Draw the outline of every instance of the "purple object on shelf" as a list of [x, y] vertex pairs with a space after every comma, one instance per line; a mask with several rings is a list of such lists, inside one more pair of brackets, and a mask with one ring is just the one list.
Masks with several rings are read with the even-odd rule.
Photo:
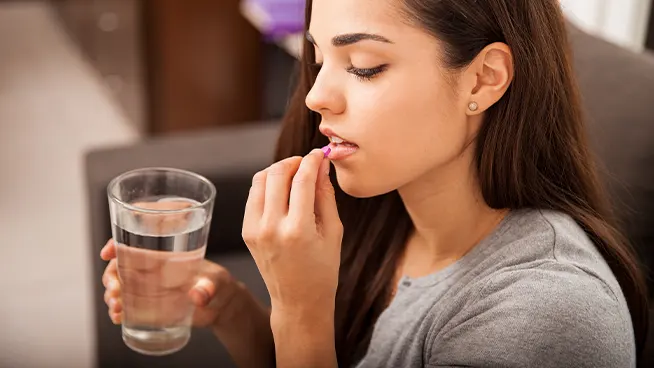
[[242, 0], [241, 6], [244, 15], [252, 21], [266, 38], [271, 39], [275, 39], [292, 34], [301, 33], [304, 29], [304, 20], [305, 0]]

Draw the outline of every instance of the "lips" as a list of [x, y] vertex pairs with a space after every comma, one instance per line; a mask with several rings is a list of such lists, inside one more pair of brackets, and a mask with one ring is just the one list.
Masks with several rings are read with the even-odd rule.
[[325, 136], [329, 139], [331, 143], [336, 144], [344, 144], [353, 146], [357, 146], [357, 144], [341, 136], [340, 136], [334, 131], [330, 128], [323, 126], [321, 126], [319, 130]]
[[335, 143], [333, 142], [328, 146], [332, 149], [328, 157], [331, 161], [341, 160], [352, 155], [357, 152], [359, 148], [357, 145], [346, 143]]
[[338, 135], [331, 129], [327, 127], [323, 126], [319, 128], [322, 134], [329, 138], [330, 142], [329, 147], [332, 149], [328, 157], [331, 160], [340, 160], [352, 155], [358, 151], [359, 147], [356, 143], [350, 141]]

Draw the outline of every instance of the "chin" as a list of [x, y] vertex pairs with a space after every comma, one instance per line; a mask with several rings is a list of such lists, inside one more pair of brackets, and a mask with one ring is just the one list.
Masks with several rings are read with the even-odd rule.
[[351, 197], [364, 199], [365, 198], [369, 198], [389, 193], [397, 188], [386, 188], [380, 185], [379, 180], [372, 179], [364, 180], [355, 176], [337, 169], [336, 172], [336, 176], [338, 184], [341, 190]]
[[374, 197], [375, 195], [358, 187], [354, 187], [344, 186], [339, 184], [340, 188], [348, 195], [352, 197], [362, 199]]

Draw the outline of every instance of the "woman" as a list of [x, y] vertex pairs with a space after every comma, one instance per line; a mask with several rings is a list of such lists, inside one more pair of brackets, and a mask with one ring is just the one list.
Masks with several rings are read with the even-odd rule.
[[[243, 225], [243, 235], [271, 294], [272, 309], [266, 310], [220, 266], [206, 262], [205, 275], [191, 295], [198, 306], [195, 325], [210, 326], [240, 366], [319, 367], [426, 367], [449, 366], [627, 367], [636, 365], [636, 352], [644, 342], [647, 313], [645, 285], [630, 247], [617, 229], [598, 180], [585, 137], [578, 94], [571, 69], [564, 23], [558, 0], [509, 1], [505, 0], [314, 0], [306, 5], [307, 34], [298, 85], [290, 104], [277, 150], [278, 162], [254, 177]], [[104, 275], [113, 322], [120, 323], [120, 294], [113, 260]], [[116, 250], [110, 242], [102, 251], [103, 259], [112, 259]], [[320, 150], [330, 139], [328, 160]]]

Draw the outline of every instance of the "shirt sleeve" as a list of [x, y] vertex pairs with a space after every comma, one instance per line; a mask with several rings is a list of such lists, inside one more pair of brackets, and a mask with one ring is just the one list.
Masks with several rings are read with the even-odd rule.
[[467, 305], [439, 331], [430, 331], [426, 349], [426, 367], [589, 367], [598, 368], [635, 367], [635, 344], [632, 325], [624, 299], [617, 297], [605, 283], [573, 266], [553, 263], [526, 269], [506, 271], [491, 277], [472, 302]]

